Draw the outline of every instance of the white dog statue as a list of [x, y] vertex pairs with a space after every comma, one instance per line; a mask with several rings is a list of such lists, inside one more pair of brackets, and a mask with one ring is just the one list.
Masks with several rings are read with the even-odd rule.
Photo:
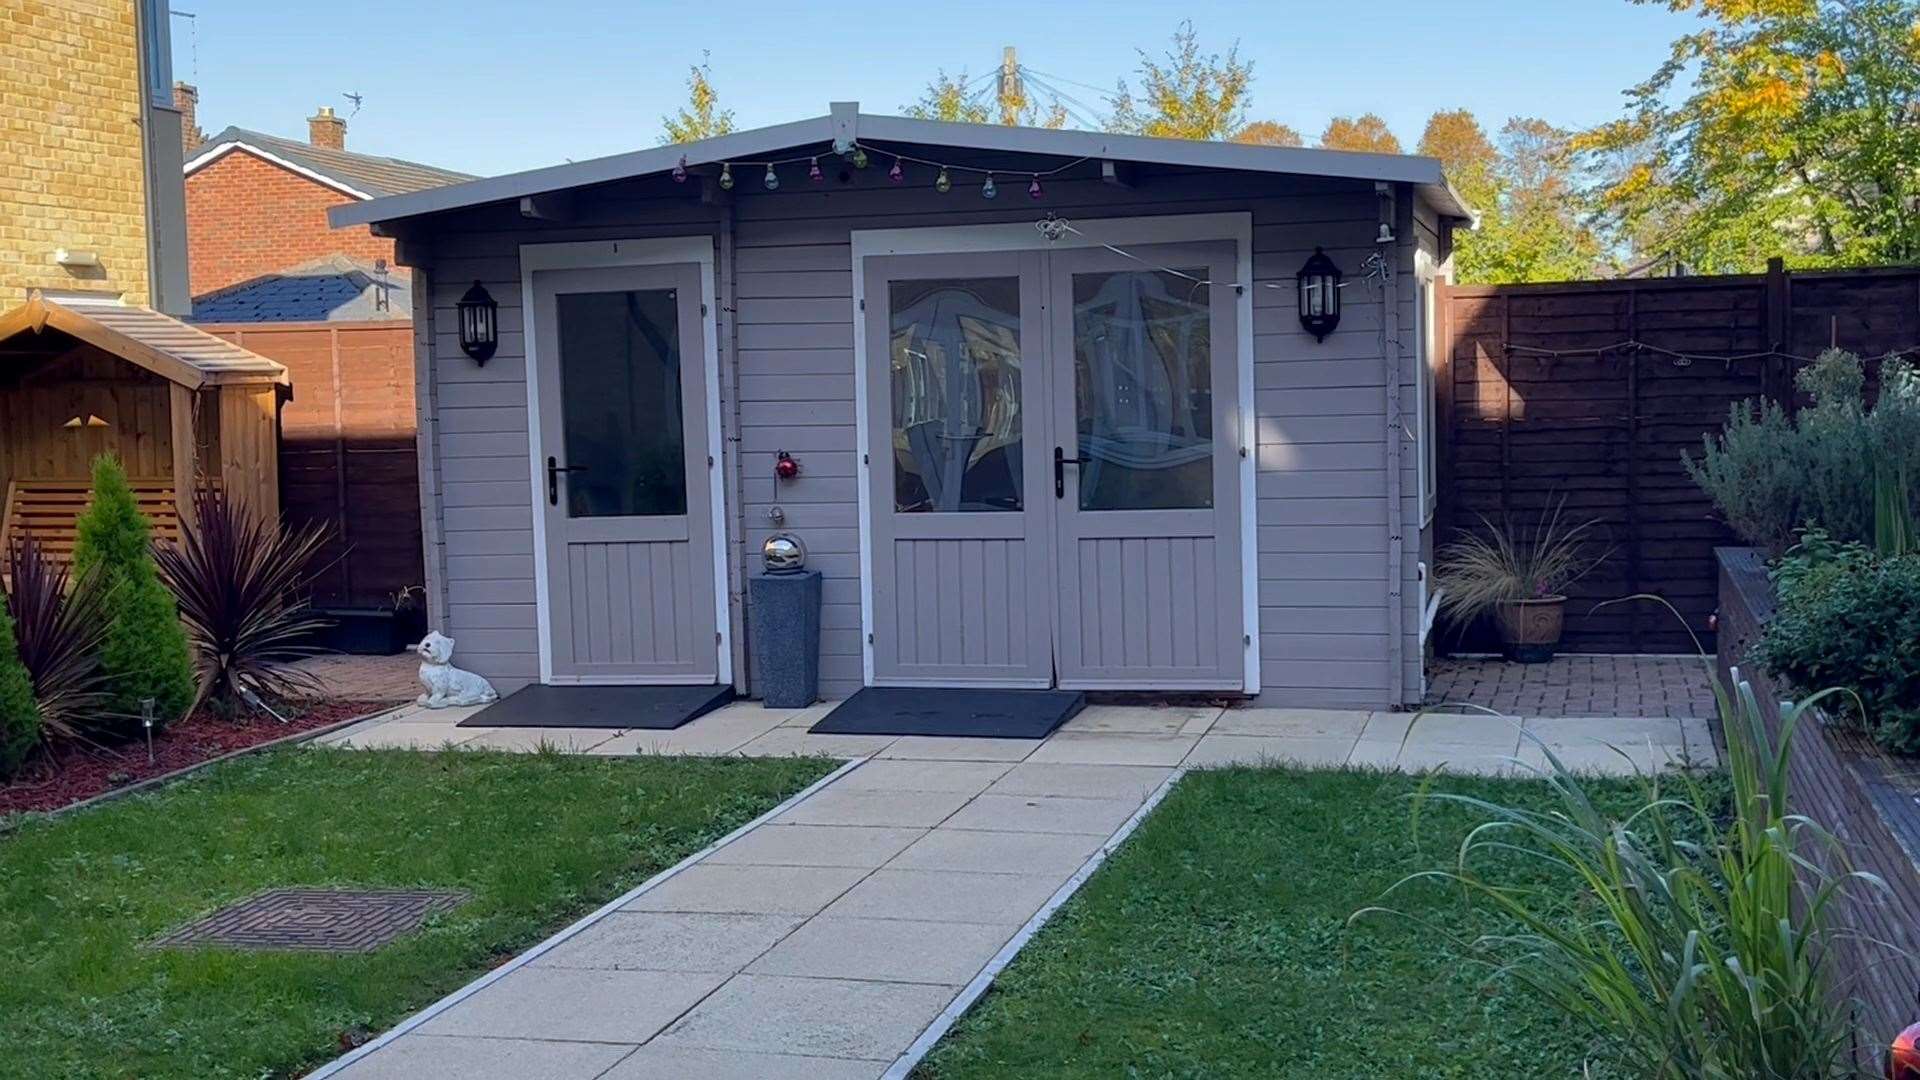
[[479, 675], [454, 667], [450, 663], [456, 641], [437, 632], [431, 632], [411, 650], [423, 658], [418, 677], [428, 692], [417, 699], [417, 704], [429, 708], [469, 706], [490, 704], [498, 700], [498, 694], [488, 681]]

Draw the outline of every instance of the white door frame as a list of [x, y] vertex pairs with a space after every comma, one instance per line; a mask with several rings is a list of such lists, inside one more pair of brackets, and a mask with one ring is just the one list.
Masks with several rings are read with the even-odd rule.
[[733, 684], [731, 633], [727, 580], [728, 531], [722, 460], [714, 239], [709, 235], [683, 237], [530, 244], [519, 246], [528, 427], [530, 475], [540, 681], [547, 684], [629, 684], [646, 680], [581, 677], [555, 678], [553, 671], [547, 540], [544, 516], [538, 509], [544, 496], [534, 281], [536, 271], [695, 263], [699, 266], [703, 335], [702, 360], [706, 393], [708, 472], [712, 521], [715, 612], [718, 640], [718, 686]]
[[1051, 242], [1040, 234], [1034, 222], [851, 231], [851, 263], [854, 297], [854, 348], [859, 514], [863, 685], [874, 686], [873, 615], [869, 427], [867, 417], [867, 358], [864, 259], [874, 256], [1051, 249], [1223, 240], [1236, 243], [1238, 352], [1237, 360], [1240, 425], [1241, 547], [1244, 648], [1244, 694], [1260, 692], [1260, 648], [1255, 467], [1256, 430], [1254, 416], [1252, 265], [1252, 215], [1248, 211], [1203, 214], [1081, 219], [1091, 236], [1072, 231]]

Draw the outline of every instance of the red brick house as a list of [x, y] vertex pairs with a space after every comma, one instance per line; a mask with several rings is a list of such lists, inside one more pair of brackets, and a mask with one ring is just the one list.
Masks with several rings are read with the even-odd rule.
[[[325, 217], [329, 208], [351, 202], [417, 191], [473, 178], [469, 175], [403, 160], [346, 150], [346, 120], [324, 106], [309, 121], [309, 138], [304, 142], [231, 126], [186, 148], [185, 179], [191, 293], [196, 302], [214, 292], [299, 270], [293, 277], [309, 277], [316, 265], [346, 257], [366, 275], [392, 264], [393, 241], [373, 236], [367, 227], [331, 230]], [[191, 117], [197, 95], [191, 87], [179, 86], [175, 94], [184, 114]], [[189, 119], [185, 138], [192, 144], [199, 133]]]

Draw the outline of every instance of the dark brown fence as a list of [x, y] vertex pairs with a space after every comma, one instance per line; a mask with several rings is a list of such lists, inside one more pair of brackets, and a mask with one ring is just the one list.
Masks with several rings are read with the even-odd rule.
[[[1859, 1003], [1863, 1058], [1878, 1067], [1879, 1053], [1902, 1028], [1920, 1018], [1920, 875], [1907, 852], [1920, 842], [1920, 814], [1910, 768], [1887, 758], [1856, 733], [1811, 723], [1798, 730], [1788, 773], [1795, 808], [1833, 833], [1844, 844], [1845, 864], [1827, 859], [1830, 870], [1845, 866], [1877, 875], [1886, 885], [1885, 891], [1857, 887], [1829, 910], [1838, 938], [1828, 967], [1845, 984], [1839, 989]], [[1752, 685], [1771, 732], [1778, 737], [1780, 718], [1778, 702], [1791, 693], [1743, 658], [1773, 612], [1774, 599], [1760, 554], [1753, 549], [1726, 549], [1718, 552], [1721, 631], [1718, 663], [1724, 679], [1735, 665]]]
[[[1444, 288], [1439, 297], [1439, 539], [1478, 524], [1479, 516], [1525, 524], [1562, 499], [1569, 518], [1597, 518], [1614, 551], [1593, 574], [1570, 591], [1565, 646], [1579, 652], [1693, 652], [1694, 642], [1670, 614], [1646, 603], [1591, 610], [1601, 600], [1644, 591], [1666, 597], [1710, 649], [1709, 619], [1715, 604], [1714, 546], [1735, 542], [1682, 467], [1681, 458], [1725, 422], [1732, 404], [1761, 395], [1789, 398], [1797, 366], [1832, 345], [1870, 357], [1920, 346], [1920, 268], [1786, 273], [1774, 267], [1769, 274]], [[1443, 648], [1458, 643], [1450, 631], [1439, 638]]]
[[412, 325], [408, 322], [209, 324], [200, 327], [288, 366], [294, 394], [282, 412], [280, 462], [283, 515], [290, 524], [317, 521], [330, 525], [334, 538], [327, 553], [330, 564], [316, 585], [316, 603], [324, 608], [391, 608], [397, 592], [424, 582], [415, 431]]

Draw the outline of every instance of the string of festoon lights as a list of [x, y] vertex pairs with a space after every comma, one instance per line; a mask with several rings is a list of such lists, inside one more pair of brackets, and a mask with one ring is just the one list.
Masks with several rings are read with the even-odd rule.
[[[1044, 181], [1092, 160], [1088, 157], [1081, 157], [1054, 168], [1039, 171], [994, 169], [948, 163], [884, 149], [868, 147], [857, 142], [844, 153], [828, 152], [771, 159], [730, 159], [721, 161], [717, 184], [723, 190], [731, 190], [737, 182], [735, 168], [745, 173], [761, 172], [761, 185], [768, 191], [778, 190], [783, 182], [778, 171], [784, 166], [806, 165], [806, 180], [813, 185], [823, 184], [827, 178], [820, 161], [837, 157], [856, 169], [865, 169], [877, 158], [892, 160], [886, 174], [892, 184], [904, 184], [907, 179], [907, 165], [922, 166], [936, 171], [934, 189], [944, 195], [953, 189], [955, 175], [980, 177], [979, 195], [991, 200], [999, 195], [998, 178], [1025, 178], [1029, 198], [1037, 200], [1045, 196]], [[684, 155], [671, 171], [673, 181], [684, 184], [690, 175], [689, 161]]]

